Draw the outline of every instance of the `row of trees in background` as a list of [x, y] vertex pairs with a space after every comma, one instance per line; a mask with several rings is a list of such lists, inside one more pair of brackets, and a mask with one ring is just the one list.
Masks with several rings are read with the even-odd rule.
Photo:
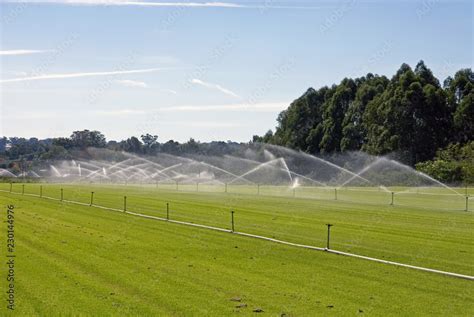
[[310, 88], [277, 117], [278, 125], [275, 132], [269, 131], [265, 136], [254, 136], [253, 141], [272, 143], [315, 154], [360, 150], [376, 155], [395, 154], [396, 158], [412, 166], [419, 162], [433, 159], [438, 150], [454, 143], [464, 144], [473, 139], [474, 133], [474, 77], [471, 69], [464, 69], [457, 72], [454, 77], [446, 79], [442, 86], [422, 60], [414, 70], [404, 63], [390, 81], [387, 77], [370, 74], [364, 77], [355, 79], [345, 78], [340, 84], [321, 88], [317, 90]]
[[[464, 69], [444, 81], [443, 86], [421, 60], [414, 70], [404, 63], [392, 78], [370, 74], [361, 78], [352, 79], [346, 78], [340, 84], [317, 89], [310, 88], [277, 117], [278, 125], [275, 132], [270, 131], [263, 136], [254, 136], [252, 142], [271, 143], [311, 153], [328, 155], [346, 151], [364, 151], [374, 155], [389, 155], [442, 181], [474, 183], [474, 76], [471, 69]], [[159, 144], [157, 135], [146, 134], [120, 141], [108, 141], [100, 131], [73, 131], [71, 137], [40, 140], [36, 138], [0, 138], [0, 168], [9, 168], [37, 161], [69, 159], [87, 155], [86, 148], [105, 148], [110, 150], [149, 155], [164, 153], [179, 155], [193, 154], [216, 155], [232, 154], [240, 149], [237, 142], [218, 142], [202, 143], [191, 139], [183, 144], [172, 140]]]
[[0, 168], [16, 168], [21, 170], [20, 165], [25, 164], [30, 164], [37, 162], [78, 158], [83, 158], [87, 159], [88, 153], [87, 149], [94, 148], [98, 148], [107, 149], [113, 151], [120, 151], [142, 155], [155, 155], [159, 153], [165, 153], [175, 155], [197, 154], [208, 155], [221, 155], [230, 154], [239, 149], [239, 144], [231, 141], [202, 143], [196, 141], [192, 138], [183, 144], [173, 140], [170, 140], [164, 143], [158, 143], [158, 135], [144, 134], [139, 138], [134, 136], [121, 141], [107, 141], [104, 135], [98, 131], [82, 130], [84, 131], [75, 131], [68, 137], [53, 138], [41, 140], [34, 138], [20, 138], [14, 137], [8, 138], [6, 137], [0, 138]]
[[254, 136], [253, 141], [281, 145], [313, 154], [327, 154], [338, 152], [361, 150], [373, 155], [390, 155], [394, 158], [425, 172], [443, 181], [468, 181], [473, 183], [474, 155], [472, 149], [474, 137], [474, 76], [471, 69], [460, 69], [453, 77], [449, 77], [441, 84], [424, 62], [420, 61], [414, 69], [404, 63], [392, 78], [370, 74], [364, 77], [354, 79], [346, 78], [340, 84], [321, 88], [317, 90], [310, 88], [277, 117], [278, 125], [274, 134], [270, 129], [264, 136]]

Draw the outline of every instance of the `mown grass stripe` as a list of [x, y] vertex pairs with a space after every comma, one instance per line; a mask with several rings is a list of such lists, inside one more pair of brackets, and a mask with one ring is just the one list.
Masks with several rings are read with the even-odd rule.
[[5, 192], [10, 194], [25, 195], [33, 197], [43, 198], [61, 202], [93, 207], [96, 208], [118, 212], [143, 218], [167, 222], [217, 231], [229, 233], [263, 240], [286, 245], [295, 247], [328, 252], [334, 254], [352, 257], [385, 264], [398, 266], [416, 270], [439, 274], [448, 276], [470, 280], [474, 280], [474, 276], [467, 275], [451, 272], [449, 272], [412, 265], [391, 261], [365, 256], [341, 251], [313, 246], [289, 242], [268, 237], [241, 232], [234, 231], [227, 229], [182, 221], [172, 220], [155, 216], [152, 216], [130, 211], [126, 211], [114, 208], [106, 207], [98, 205], [92, 205], [85, 203], [68, 200], [61, 200], [61, 199], [44, 196], [41, 197], [35, 194], [25, 194], [0, 190], [0, 191]]

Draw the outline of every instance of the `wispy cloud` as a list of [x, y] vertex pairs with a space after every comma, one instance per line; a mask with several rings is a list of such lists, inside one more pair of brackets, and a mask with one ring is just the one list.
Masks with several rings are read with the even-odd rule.
[[[24, 120], [39, 119], [54, 119], [71, 117], [77, 118], [77, 115], [72, 115], [68, 113], [64, 113], [45, 111], [16, 111], [10, 114], [4, 114], [4, 117], [8, 119], [20, 119]], [[128, 117], [132, 115], [140, 115], [149, 114], [149, 111], [133, 109], [124, 109], [108, 110], [102, 109], [104, 110], [93, 110], [85, 112], [84, 115], [87, 114], [98, 116], [107, 116], [122, 117], [120, 116]]]
[[[126, 87], [137, 88], [149, 88], [148, 84], [142, 81], [128, 80], [115, 80], [114, 82], [118, 84]], [[157, 91], [169, 94], [178, 95], [177, 91], [171, 89], [159, 88], [155, 90]]]
[[217, 90], [225, 94], [236, 98], [240, 98], [241, 97], [232, 91], [217, 84], [210, 83], [197, 79], [191, 79], [190, 82], [194, 84], [202, 86], [208, 88], [212, 89]]
[[165, 125], [180, 126], [185, 127], [202, 128], [200, 129], [209, 128], [235, 128], [244, 126], [240, 123], [233, 122], [229, 122], [203, 121], [165, 121], [160, 123], [160, 124]]
[[179, 94], [178, 93], [177, 91], [170, 89], [160, 89], [159, 91], [175, 95]]
[[238, 104], [216, 105], [194, 106], [181, 106], [165, 107], [158, 109], [158, 111], [167, 112], [213, 112], [220, 111], [224, 112], [229, 111], [237, 111], [260, 112], [269, 112], [280, 111], [286, 109], [290, 102], [276, 102], [274, 103], [267, 103], [245, 104]]
[[149, 69], [141, 69], [133, 70], [115, 71], [93, 72], [73, 73], [51, 74], [40, 75], [36, 76], [24, 77], [10, 79], [0, 80], [0, 83], [23, 82], [28, 81], [59, 79], [79, 78], [84, 77], [92, 77], [114, 75], [130, 74], [143, 73], [148, 73], [163, 70], [163, 68], [151, 68]]
[[205, 106], [181, 106], [165, 107], [152, 110], [134, 109], [118, 109], [94, 110], [90, 112], [91, 114], [105, 116], [119, 116], [142, 115], [150, 115], [162, 112], [234, 112], [242, 111], [253, 112], [271, 112], [280, 111], [286, 109], [290, 102], [276, 102], [274, 103], [242, 104], [215, 105]]
[[4, 2], [25, 3], [48, 4], [80, 5], [89, 5], [124, 6], [131, 6], [154, 7], [210, 7], [233, 8], [241, 8], [246, 6], [241, 4], [224, 2], [155, 2], [128, 0], [7, 0]]
[[54, 50], [40, 50], [22, 49], [18, 49], [16, 50], [0, 50], [0, 56], [9, 56], [22, 55], [26, 55], [42, 53], [54, 52]]
[[6, 119], [13, 120], [11, 119], [20, 120], [29, 120], [52, 119], [65, 118], [64, 114], [61, 114], [57, 112], [35, 111], [15, 111], [10, 114], [8, 113], [3, 114], [3, 115]]
[[6, 71], [1, 74], [5, 74], [10, 75], [23, 77], [24, 76], [28, 76], [28, 73], [24, 71]]
[[179, 7], [202, 8], [224, 8], [237, 9], [241, 8], [266, 10], [269, 9], [301, 9], [305, 10], [322, 9], [335, 6], [303, 5], [296, 5], [290, 2], [285, 5], [273, 3], [273, 0], [268, 0], [252, 3], [218, 2], [219, 1], [198, 2], [171, 2], [149, 1], [127, 0], [5, 0], [2, 2], [11, 3], [20, 3], [43, 4], [56, 4], [76, 6], [87, 6], [127, 6], [150, 7]]
[[137, 88], [148, 88], [148, 85], [144, 82], [140, 81], [128, 80], [115, 80], [115, 82], [123, 86]]
[[119, 109], [117, 110], [100, 110], [92, 111], [92, 113], [96, 115], [109, 116], [120, 116], [139, 115], [145, 114], [148, 112], [143, 110], [125, 109]]

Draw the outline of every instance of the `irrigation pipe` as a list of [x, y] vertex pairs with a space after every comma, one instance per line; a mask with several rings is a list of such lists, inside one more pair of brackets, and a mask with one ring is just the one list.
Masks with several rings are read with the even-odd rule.
[[[68, 200], [63, 200], [62, 203], [67, 203], [91, 207], [117, 212], [123, 213], [143, 218], [183, 225], [216, 231], [235, 234], [238, 235], [272, 242], [290, 246], [307, 249], [326, 252], [334, 254], [366, 260], [401, 267], [448, 276], [470, 280], [474, 280], [474, 276], [467, 275], [433, 269], [390, 261], [351, 253], [325, 248], [308, 245], [300, 244], [258, 235], [234, 231], [227, 229], [188, 222], [173, 220], [169, 220], [164, 218], [142, 214], [130, 211], [124, 211], [120, 209], [107, 207], [98, 205], [92, 205], [80, 202]], [[4, 192], [10, 194], [14, 194], [47, 199], [57, 201], [61, 201], [60, 199], [46, 196], [41, 197], [35, 194], [25, 194], [14, 192], [10, 192], [6, 190], [0, 190], [0, 192]]]

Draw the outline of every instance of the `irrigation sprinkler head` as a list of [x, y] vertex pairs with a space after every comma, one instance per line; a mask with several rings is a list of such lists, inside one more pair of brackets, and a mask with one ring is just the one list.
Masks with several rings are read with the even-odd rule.
[[330, 249], [330, 228], [334, 225], [332, 224], [326, 224], [328, 228], [327, 237], [327, 245], [325, 249], [326, 251]]

